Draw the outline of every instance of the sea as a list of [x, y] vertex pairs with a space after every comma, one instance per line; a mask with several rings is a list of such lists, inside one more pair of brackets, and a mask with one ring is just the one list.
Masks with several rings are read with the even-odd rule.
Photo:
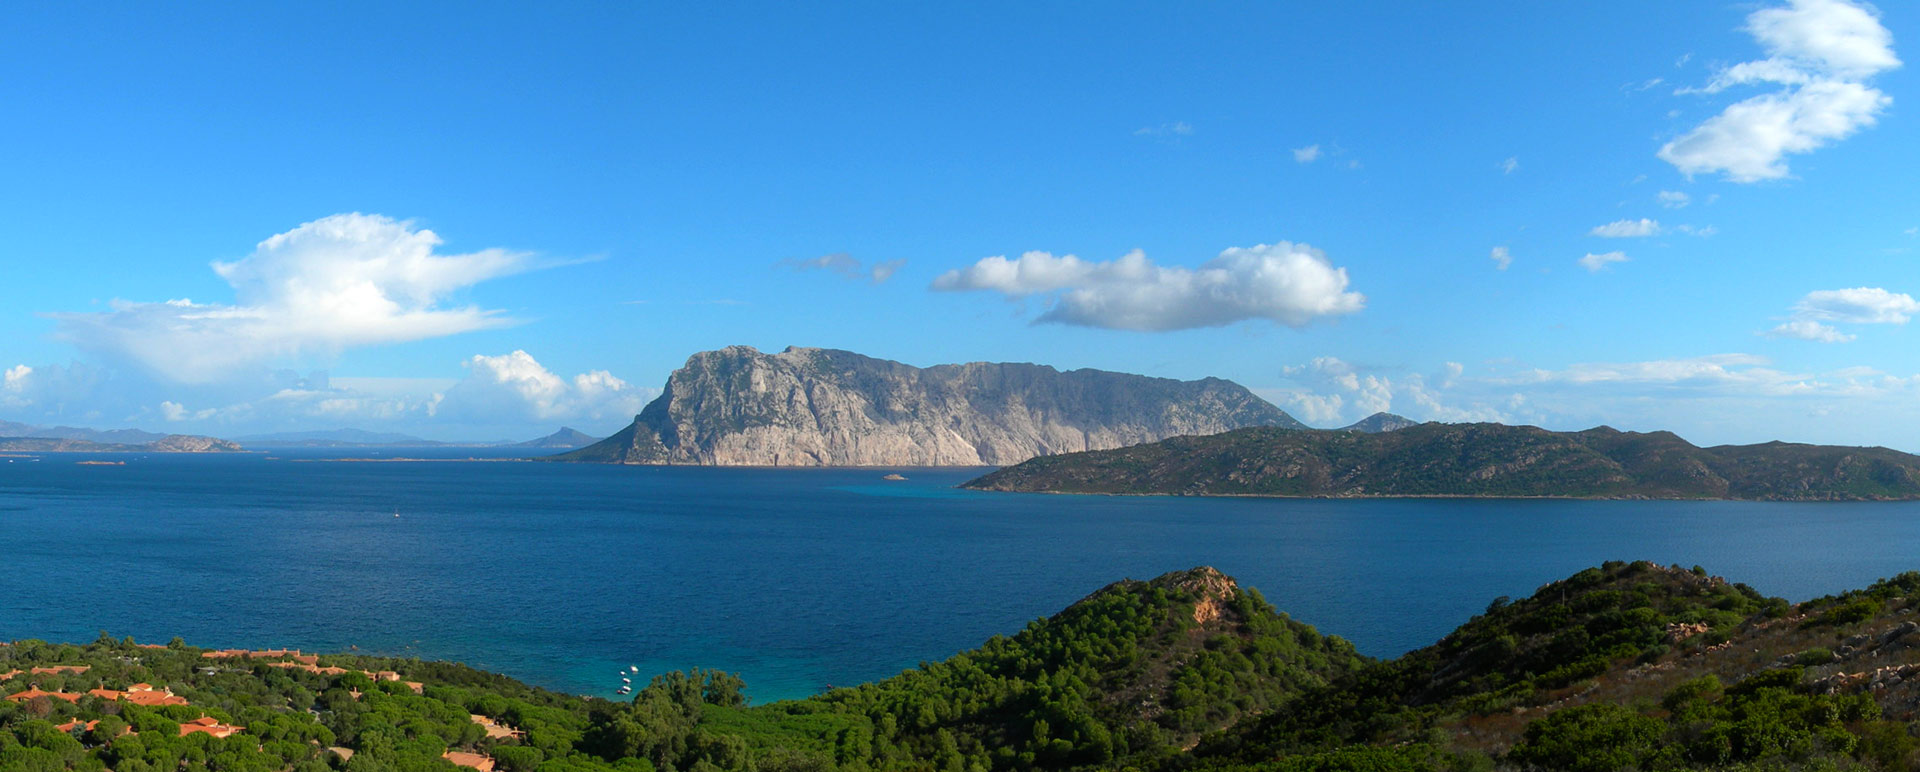
[[987, 469], [728, 469], [548, 464], [509, 460], [512, 449], [278, 449], [234, 454], [48, 454], [0, 459], [0, 640], [92, 641], [101, 633], [161, 644], [176, 636], [204, 647], [297, 648], [457, 661], [570, 693], [613, 697], [624, 676], [641, 686], [651, 674], [703, 666], [741, 674], [755, 703], [793, 698], [888, 676], [1016, 632], [1114, 581], [1212, 565], [1287, 613], [1380, 658], [1432, 643], [1503, 596], [1524, 597], [1541, 585], [1608, 560], [1649, 560], [1706, 570], [1798, 602], [1920, 567], [1920, 503], [1792, 503], [1529, 500], [1322, 500], [1044, 495], [974, 492], [954, 487]]

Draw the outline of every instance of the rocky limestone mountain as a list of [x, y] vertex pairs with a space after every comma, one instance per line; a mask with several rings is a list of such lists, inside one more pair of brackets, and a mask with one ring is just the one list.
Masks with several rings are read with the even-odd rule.
[[738, 346], [694, 354], [628, 428], [592, 446], [546, 459], [610, 463], [745, 466], [882, 466], [1007, 465], [1041, 455], [1121, 447], [1178, 436], [1210, 434], [1251, 426], [1305, 428], [1297, 420], [1235, 383], [1215, 378], [1181, 381], [1086, 369], [1064, 372], [1034, 364], [972, 363], [921, 368], [832, 349], [791, 348], [774, 355]]

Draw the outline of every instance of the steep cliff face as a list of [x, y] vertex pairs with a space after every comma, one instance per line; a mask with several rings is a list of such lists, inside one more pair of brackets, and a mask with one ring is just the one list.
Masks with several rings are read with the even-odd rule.
[[1284, 412], [1232, 382], [1212, 378], [1187, 382], [1092, 370], [1064, 372], [1033, 364], [972, 363], [921, 368], [837, 350], [794, 347], [770, 356], [747, 346], [694, 354], [628, 428], [599, 443], [551, 460], [643, 464], [807, 466], [1006, 465], [1041, 455], [1120, 447], [1182, 435], [1210, 434], [1248, 426], [1304, 427]]

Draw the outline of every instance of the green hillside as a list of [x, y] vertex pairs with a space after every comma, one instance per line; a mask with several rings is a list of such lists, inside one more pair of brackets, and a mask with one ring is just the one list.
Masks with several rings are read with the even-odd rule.
[[1254, 592], [1207, 568], [1115, 584], [1015, 634], [885, 680], [801, 700], [749, 706], [734, 675], [710, 671], [662, 674], [624, 703], [561, 695], [451, 663], [276, 652], [224, 657], [176, 642], [159, 648], [105, 637], [85, 646], [18, 640], [0, 651], [0, 770], [387, 771], [494, 767], [508, 772], [609, 770], [702, 772], [1086, 770], [1339, 770], [1377, 772], [1424, 770], [1906, 770], [1920, 768], [1920, 620], [1915, 615], [1920, 573], [1907, 573], [1862, 590], [1794, 605], [1694, 569], [1610, 562], [1545, 586], [1518, 602], [1502, 599], [1437, 643], [1392, 660], [1372, 660], [1277, 613]]
[[1863, 500], [1920, 498], [1920, 457], [1887, 449], [1775, 443], [1699, 448], [1668, 432], [1632, 433], [1601, 427], [1580, 432], [1554, 432], [1526, 425], [1429, 423], [1381, 433], [1253, 428], [1206, 436], [1183, 437], [1120, 449], [1039, 457], [963, 484], [982, 490], [1118, 494], [1305, 496], [1357, 497], [1378, 496], [1564, 497], [1684, 499]]

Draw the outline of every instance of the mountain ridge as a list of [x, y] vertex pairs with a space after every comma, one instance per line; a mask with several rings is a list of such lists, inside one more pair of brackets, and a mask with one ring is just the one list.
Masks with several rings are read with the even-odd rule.
[[1301, 497], [1525, 497], [1835, 501], [1920, 499], [1920, 457], [1887, 449], [1775, 443], [1699, 448], [1669, 432], [1622, 432], [1604, 426], [1577, 432], [1554, 432], [1531, 426], [1429, 423], [1382, 433], [1317, 430], [1243, 429], [1205, 437], [1182, 437], [1120, 449], [1037, 458], [963, 483], [964, 488], [999, 491], [1165, 495], [1227, 495]]

